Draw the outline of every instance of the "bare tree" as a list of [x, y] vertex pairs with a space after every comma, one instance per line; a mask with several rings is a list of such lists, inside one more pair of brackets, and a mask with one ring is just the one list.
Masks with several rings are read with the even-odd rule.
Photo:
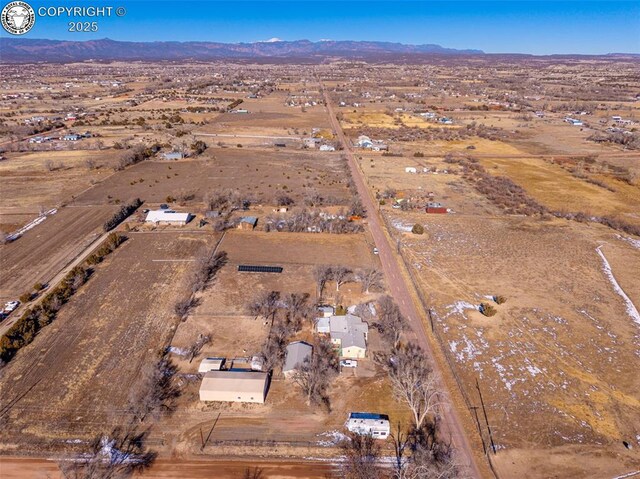
[[398, 348], [402, 333], [406, 328], [406, 321], [400, 311], [399, 307], [390, 296], [384, 294], [378, 301], [376, 327], [380, 332], [384, 341], [393, 349]]
[[381, 288], [382, 286], [383, 274], [378, 270], [374, 268], [368, 268], [360, 270], [356, 273], [356, 278], [362, 285], [364, 292], [368, 294], [372, 288]]
[[313, 274], [317, 284], [318, 292], [318, 298], [322, 297], [324, 289], [328, 280], [331, 279], [332, 270], [330, 266], [324, 265], [319, 265], [314, 268]]
[[92, 158], [87, 158], [85, 161], [85, 166], [88, 168], [86, 169], [92, 170], [96, 168], [96, 161]]
[[398, 479], [455, 479], [460, 477], [462, 467], [457, 463], [453, 449], [450, 443], [435, 440], [428, 443], [418, 440], [412, 446], [413, 450], [410, 459], [405, 465], [402, 476], [398, 476]]
[[198, 305], [198, 301], [193, 295], [189, 295], [189, 296], [179, 300], [175, 303], [174, 308], [175, 315], [184, 320], [192, 309]]
[[277, 291], [268, 291], [261, 293], [252, 301], [248, 305], [249, 312], [253, 315], [257, 317], [261, 316], [268, 320], [270, 317], [273, 323], [280, 304], [280, 293]]
[[376, 442], [371, 435], [366, 435], [350, 434], [340, 445], [345, 457], [341, 465], [341, 476], [345, 479], [383, 479], [383, 474], [382, 469], [379, 464], [380, 451], [380, 447]]
[[327, 339], [320, 338], [318, 342], [314, 345], [314, 350], [310, 357], [305, 358], [304, 362], [297, 368], [292, 377], [293, 381], [299, 386], [306, 398], [307, 404], [323, 405], [330, 411], [330, 404], [327, 392], [331, 381], [335, 376], [338, 370], [338, 358], [331, 343]]
[[266, 371], [271, 371], [277, 367], [281, 367], [284, 361], [286, 353], [286, 347], [293, 332], [291, 326], [282, 321], [278, 321], [272, 326], [269, 334], [263, 346], [260, 354]]
[[211, 250], [203, 249], [195, 260], [196, 265], [190, 281], [190, 288], [192, 292], [204, 291], [219, 270], [223, 266], [227, 263], [227, 253], [223, 251], [215, 252], [215, 249]]
[[172, 412], [175, 407], [175, 402], [179, 395], [180, 391], [173, 379], [178, 368], [164, 355], [157, 362], [145, 365], [142, 370], [140, 379], [134, 383], [130, 391], [129, 398], [129, 411], [137, 421], [142, 422], [150, 415], [156, 415], [161, 412]]
[[264, 474], [263, 469], [262, 469], [258, 467], [251, 467], [253, 468], [246, 467], [242, 477], [242, 479], [265, 479], [266, 476]]
[[64, 479], [122, 479], [130, 477], [136, 473], [140, 473], [151, 465], [158, 454], [147, 450], [144, 444], [148, 431], [140, 432], [133, 425], [126, 429], [117, 427], [107, 434], [99, 434], [90, 442], [87, 450], [68, 460], [63, 460], [58, 463]]
[[309, 302], [309, 293], [290, 293], [284, 297], [284, 303], [285, 317], [287, 322], [291, 323], [296, 331], [300, 329], [302, 320], [308, 320], [313, 321], [314, 312]]
[[331, 279], [336, 282], [336, 291], [339, 291], [340, 286], [352, 279], [352, 271], [346, 267], [342, 266], [335, 266], [331, 268]]
[[197, 338], [194, 342], [189, 348], [189, 358], [190, 356], [189, 363], [199, 354], [203, 347], [211, 342], [211, 335], [199, 333]]
[[421, 430], [429, 416], [435, 414], [440, 402], [441, 392], [438, 388], [438, 382], [435, 374], [428, 363], [425, 353], [418, 345], [411, 343], [397, 349], [389, 361], [389, 375], [395, 395], [407, 404], [413, 416], [415, 430]]
[[47, 171], [51, 172], [55, 170], [55, 165], [53, 161], [51, 160], [47, 160], [44, 162], [44, 166]]

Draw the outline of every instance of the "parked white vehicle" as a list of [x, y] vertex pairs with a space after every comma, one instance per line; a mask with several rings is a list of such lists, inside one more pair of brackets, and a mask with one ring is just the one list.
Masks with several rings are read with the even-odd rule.
[[4, 312], [9, 313], [14, 311], [20, 305], [20, 301], [14, 300], [16, 301], [10, 301], [5, 304], [4, 308]]
[[352, 368], [356, 368], [357, 366], [357, 362], [356, 360], [352, 360], [344, 359], [346, 360], [341, 360], [340, 363], [341, 367]]

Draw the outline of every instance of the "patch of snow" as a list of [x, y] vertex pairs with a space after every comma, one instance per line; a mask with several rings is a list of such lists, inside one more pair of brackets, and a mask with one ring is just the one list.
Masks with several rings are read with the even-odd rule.
[[640, 240], [632, 239], [634, 238], [624, 237], [618, 234], [614, 235], [619, 239], [628, 243], [637, 249], [640, 249]]
[[173, 346], [169, 346], [168, 348], [168, 352], [175, 354], [179, 356], [186, 356], [190, 353], [185, 349], [180, 348]]
[[454, 303], [445, 307], [445, 309], [449, 310], [443, 319], [445, 319], [449, 316], [453, 314], [460, 314], [464, 316], [464, 310], [470, 309], [475, 310], [477, 309], [477, 306], [465, 301], [458, 301]]
[[325, 447], [329, 447], [334, 446], [347, 439], [349, 437], [337, 430], [329, 431], [316, 435], [319, 437], [328, 438], [326, 439], [320, 440], [316, 442], [317, 445]]
[[623, 299], [626, 305], [626, 309], [629, 316], [640, 326], [640, 314], [633, 303], [620, 286], [612, 272], [610, 265], [601, 249], [602, 245], [595, 249], [596, 251], [603, 261], [603, 269], [614, 289]]
[[393, 227], [401, 231], [406, 232], [410, 232], [412, 231], [413, 225], [408, 225], [399, 220], [392, 220], [391, 223]]

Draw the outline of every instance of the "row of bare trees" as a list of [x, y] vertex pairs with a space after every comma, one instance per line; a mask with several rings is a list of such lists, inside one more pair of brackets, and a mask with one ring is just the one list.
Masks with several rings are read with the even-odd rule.
[[348, 282], [356, 281], [361, 283], [364, 292], [369, 293], [371, 289], [383, 287], [383, 276], [381, 272], [374, 268], [366, 268], [355, 271], [347, 267], [339, 265], [320, 265], [315, 268], [313, 273], [317, 288], [318, 297], [322, 298], [323, 293], [326, 286], [329, 281], [334, 281], [336, 285], [336, 292], [339, 292], [341, 286]]
[[187, 291], [186, 295], [177, 301], [174, 306], [174, 313], [184, 320], [191, 310], [198, 305], [198, 299], [195, 294], [204, 290], [210, 285], [218, 271], [227, 263], [227, 253], [223, 251], [217, 252], [214, 250], [210, 250], [205, 247], [200, 251], [195, 260], [195, 266], [191, 274], [187, 279]]

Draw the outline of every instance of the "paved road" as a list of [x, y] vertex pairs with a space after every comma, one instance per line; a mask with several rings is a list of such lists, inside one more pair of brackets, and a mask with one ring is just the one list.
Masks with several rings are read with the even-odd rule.
[[[371, 233], [378, 250], [383, 269], [391, 294], [399, 306], [401, 311], [409, 322], [418, 342], [428, 355], [437, 372], [438, 365], [425, 332], [422, 319], [413, 301], [411, 291], [415, 287], [408, 285], [398, 261], [398, 257], [395, 251], [395, 245], [392, 245], [382, 225], [382, 220], [378, 211], [378, 205], [366, 184], [362, 173], [353, 154], [351, 144], [345, 136], [333, 110], [329, 96], [322, 83], [318, 79], [326, 104], [332, 127], [344, 148], [356, 187], [361, 200], [368, 213], [367, 217]], [[453, 404], [449, 403], [445, 409], [443, 416], [443, 431], [445, 435], [450, 435], [459, 456], [460, 462], [468, 467], [472, 477], [482, 478], [463, 427]]]

